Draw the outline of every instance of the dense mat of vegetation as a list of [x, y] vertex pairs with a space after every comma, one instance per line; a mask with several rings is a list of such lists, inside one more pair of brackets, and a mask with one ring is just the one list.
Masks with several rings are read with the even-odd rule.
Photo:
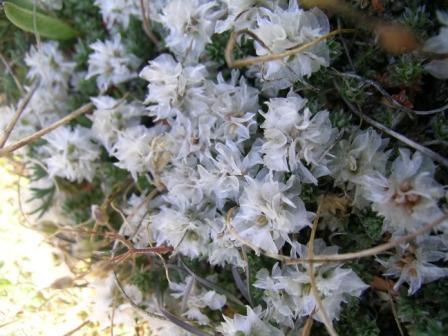
[[[446, 1], [342, 0], [265, 1], [199, 0], [37, 0], [4, 1], [0, 16], [1, 84], [0, 127], [3, 131], [0, 155], [8, 157], [31, 182], [23, 198], [24, 214], [64, 255], [75, 273], [70, 285], [86, 284], [96, 289], [95, 308], [87, 319], [102, 329], [148, 321], [155, 335], [445, 335], [448, 331], [448, 222], [446, 213], [448, 174], [448, 5]], [[21, 114], [16, 124], [10, 124], [17, 112]], [[55, 122], [59, 126], [40, 134]]]

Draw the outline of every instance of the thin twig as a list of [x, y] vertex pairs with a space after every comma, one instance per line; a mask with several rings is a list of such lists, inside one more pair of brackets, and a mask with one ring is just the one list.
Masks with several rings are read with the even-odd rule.
[[333, 70], [339, 75], [345, 77], [353, 78], [358, 80], [365, 84], [369, 85], [373, 87], [387, 99], [387, 100], [398, 108], [412, 113], [418, 115], [430, 115], [442, 112], [448, 110], [448, 103], [438, 108], [433, 109], [429, 110], [415, 110], [410, 108], [403, 105], [395, 99], [377, 82], [373, 80], [364, 78], [356, 74], [348, 73], [342, 73], [334, 69]]
[[309, 336], [311, 335], [311, 331], [313, 324], [314, 320], [313, 317], [314, 313], [312, 313], [307, 319], [302, 330], [301, 336]]
[[39, 81], [36, 81], [30, 90], [22, 100], [16, 110], [12, 120], [10, 122], [4, 131], [4, 133], [3, 137], [0, 142], [0, 148], [4, 147], [11, 133], [18, 121], [37, 89], [39, 85]]
[[24, 91], [23, 87], [18, 79], [15, 75], [11, 67], [1, 52], [0, 53], [0, 59], [4, 65], [7, 71], [13, 79], [15, 83], [21, 94], [22, 95], [26, 94], [25, 93], [25, 89]]
[[[344, 98], [341, 93], [341, 97], [346, 104], [351, 110], [355, 114], [361, 119], [364, 120], [371, 125], [392, 137], [415, 149], [416, 150], [421, 152], [433, 160], [438, 162], [447, 168], [448, 168], [448, 159], [428, 148], [416, 142], [393, 130], [392, 130], [361, 112], [356, 106], [351, 103], [345, 98]], [[335, 83], [336, 87], [338, 85]]]
[[399, 320], [398, 313], [395, 305], [394, 300], [389, 290], [388, 296], [391, 306], [391, 308], [397, 327], [399, 330], [401, 336], [403, 336], [405, 335], [403, 329]]
[[[352, 58], [349, 52], [349, 50], [345, 39], [341, 34], [340, 38], [348, 61], [353, 71], [356, 71], [356, 69], [352, 60]], [[339, 17], [337, 20], [338, 29], [341, 29], [341, 21]]]
[[[448, 219], [448, 214], [444, 214], [442, 217], [424, 226], [419, 229], [400, 238], [371, 248], [356, 252], [340, 254], [327, 255], [323, 255], [315, 256], [311, 261], [316, 262], [335, 262], [346, 261], [360, 258], [373, 256], [381, 253], [391, 249], [401, 244], [408, 242], [425, 233], [430, 231]], [[310, 260], [309, 258], [287, 258], [290, 260], [284, 260], [285, 264], [301, 264], [309, 262]]]
[[11, 153], [24, 146], [32, 143], [43, 136], [49, 133], [55, 129], [71, 121], [76, 118], [93, 110], [94, 105], [91, 103], [87, 103], [78, 109], [72, 112], [63, 118], [43, 129], [36, 132], [35, 133], [20, 140], [15, 143], [0, 149], [0, 157]]
[[337, 336], [337, 334], [323, 304], [318, 288], [317, 288], [315, 275], [313, 261], [312, 261], [314, 254], [314, 242], [321, 211], [322, 206], [323, 202], [323, 198], [319, 201], [319, 205], [314, 219], [311, 233], [310, 238], [308, 244], [308, 255], [311, 260], [309, 262], [308, 272], [310, 279], [311, 290], [315, 300], [319, 308], [317, 312], [319, 315], [326, 328], [328, 333], [332, 336]]
[[80, 330], [89, 323], [90, 323], [90, 320], [87, 320], [85, 321], [77, 327], [74, 329], [64, 334], [64, 336], [69, 336], [73, 335], [78, 331]]
[[160, 42], [150, 29], [151, 25], [149, 18], [148, 18], [144, 2], [144, 0], [140, 0], [140, 5], [142, 16], [143, 25], [143, 29], [145, 33], [148, 37], [155, 45], [158, 49]]
[[283, 255], [266, 252], [262, 251], [251, 243], [240, 236], [236, 231], [231, 224], [231, 218], [235, 208], [231, 208], [226, 215], [226, 224], [229, 231], [238, 241], [252, 249], [258, 255], [261, 253], [266, 256], [281, 261], [287, 265], [292, 264], [303, 264], [311, 262], [309, 261], [322, 263], [346, 261], [360, 258], [373, 256], [391, 249], [401, 244], [405, 243], [414, 239], [418, 236], [432, 230], [433, 229], [448, 219], [448, 214], [445, 214], [440, 218], [424, 226], [419, 229], [400, 238], [374, 247], [356, 252], [338, 254], [314, 256], [314, 258], [294, 258]]
[[238, 37], [243, 34], [248, 34], [252, 36], [255, 34], [246, 29], [235, 32], [232, 32], [226, 46], [225, 53], [225, 58], [228, 66], [232, 68], [239, 68], [260, 63], [264, 63], [270, 61], [282, 59], [286, 57], [292, 56], [304, 51], [328, 38], [338, 34], [343, 33], [353, 32], [353, 29], [338, 29], [329, 33], [319, 37], [310, 42], [301, 45], [292, 49], [287, 50], [283, 52], [275, 54], [270, 54], [254, 57], [248, 57], [243, 59], [233, 60], [233, 50], [235, 47], [236, 41]]

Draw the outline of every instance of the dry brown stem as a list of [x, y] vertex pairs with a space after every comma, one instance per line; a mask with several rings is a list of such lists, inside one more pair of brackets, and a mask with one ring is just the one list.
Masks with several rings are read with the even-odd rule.
[[15, 113], [15, 114], [5, 130], [4, 129], [4, 133], [3, 137], [0, 142], [0, 148], [4, 147], [11, 133], [18, 121], [37, 89], [39, 85], [39, 81], [36, 81], [33, 85], [29, 92], [26, 95], [21, 101]]
[[145, 33], [148, 37], [154, 44], [157, 48], [159, 47], [160, 43], [160, 42], [156, 36], [155, 36], [151, 30], [151, 23], [148, 17], [144, 2], [144, 0], [140, 0], [140, 5], [142, 16], [143, 25], [143, 29]]
[[233, 51], [235, 47], [238, 36], [243, 34], [247, 34], [251, 36], [258, 41], [262, 43], [262, 41], [253, 33], [246, 29], [232, 33], [227, 43], [225, 51], [225, 58], [228, 66], [232, 68], [239, 68], [260, 63], [264, 63], [270, 61], [282, 59], [286, 57], [292, 56], [302, 52], [323, 41], [333, 36], [342, 33], [354, 32], [352, 29], [338, 29], [329, 33], [319, 37], [312, 41], [280, 53], [276, 53], [264, 55], [260, 56], [234, 60], [233, 57]]
[[75, 119], [80, 116], [89, 112], [93, 110], [94, 105], [91, 103], [87, 103], [78, 109], [72, 112], [63, 118], [43, 129], [36, 132], [35, 133], [20, 140], [15, 143], [0, 149], [0, 157], [11, 153], [24, 146], [32, 143], [43, 136], [49, 133], [55, 129]]
[[311, 290], [315, 300], [319, 308], [318, 313], [326, 328], [328, 333], [332, 336], [337, 336], [337, 334], [323, 304], [318, 288], [316, 284], [315, 274], [313, 262], [314, 252], [314, 242], [321, 211], [324, 198], [321, 198], [313, 223], [312, 229], [310, 237], [308, 244], [308, 255], [310, 260], [309, 263], [308, 272], [310, 279]]
[[[341, 97], [346, 104], [354, 114], [355, 114], [362, 120], [364, 120], [371, 125], [380, 130], [384, 133], [390, 136], [411, 147], [429, 157], [433, 160], [439, 163], [448, 168], [448, 159], [428, 148], [422, 145], [389, 128], [361, 112], [356, 106], [351, 103], [341, 95]], [[334, 84], [338, 87], [336, 83]]]

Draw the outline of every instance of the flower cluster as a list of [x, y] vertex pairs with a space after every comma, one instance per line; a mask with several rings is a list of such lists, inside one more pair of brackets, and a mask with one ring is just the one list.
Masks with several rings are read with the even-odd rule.
[[[293, 87], [330, 63], [328, 43], [322, 39], [302, 52], [251, 65], [246, 71], [230, 70], [211, 61], [206, 50], [214, 35], [245, 30], [257, 56], [280, 54], [314, 41], [330, 32], [329, 19], [320, 9], [302, 9], [297, 1], [215, 0], [157, 0], [143, 10], [139, 0], [95, 1], [110, 36], [91, 43], [85, 71], [78, 71], [55, 42], [46, 42], [31, 48], [25, 59], [28, 69], [27, 77], [38, 85], [10, 141], [44, 127], [67, 114], [67, 95], [80, 90], [79, 83], [91, 80], [97, 93], [88, 95], [94, 110], [82, 121], [60, 127], [43, 137], [29, 156], [36, 155], [50, 177], [96, 186], [106, 194], [104, 203], [92, 206], [94, 230], [112, 230], [107, 236], [121, 241], [113, 246], [113, 258], [119, 253], [156, 255], [142, 261], [150, 275], [156, 267], [157, 278], [168, 277], [161, 287], [139, 291], [135, 274], [122, 278], [128, 281], [122, 289], [134, 304], [166, 317], [165, 305], [178, 316], [177, 326], [160, 326], [159, 335], [188, 335], [179, 326], [213, 326], [224, 335], [287, 335], [311, 317], [321, 322], [321, 309], [313, 289], [317, 290], [324, 309], [331, 321], [337, 321], [346, 302], [351, 298], [359, 298], [369, 287], [355, 271], [342, 263], [321, 263], [293, 265], [252, 264], [249, 257], [274, 256], [305, 258], [310, 254], [304, 244], [309, 238], [313, 221], [321, 219], [318, 197], [328, 193], [343, 195], [349, 216], [370, 212], [381, 222], [382, 239], [397, 239], [443, 217], [445, 187], [436, 180], [437, 166], [421, 152], [400, 147], [371, 128], [353, 126], [339, 129], [331, 119], [331, 105], [321, 107]], [[438, 263], [448, 255], [447, 221], [430, 232], [425, 232], [415, 240], [397, 246], [394, 255], [376, 258], [375, 265], [381, 275], [395, 279], [395, 291], [406, 283], [411, 296], [424, 284], [448, 276], [447, 269]], [[125, 48], [126, 33], [131, 17], [143, 20], [142, 10], [157, 27], [165, 48], [151, 59], [140, 59]], [[223, 270], [232, 270], [234, 278], [240, 267], [255, 274], [255, 282], [247, 283], [263, 293], [254, 305], [249, 294], [242, 292], [246, 301], [230, 314], [237, 299], [228, 297], [219, 282], [228, 280]], [[97, 293], [96, 313], [90, 317], [104, 325], [111, 321], [110, 309], [114, 304], [113, 273], [108, 273], [93, 286]], [[332, 225], [333, 234], [327, 239], [315, 239], [315, 255], [338, 254], [338, 238], [349, 234], [342, 226]], [[425, 43], [425, 50], [447, 53], [446, 27]], [[134, 317], [129, 304], [122, 303], [116, 307], [115, 322], [133, 325]], [[119, 176], [120, 187], [107, 185], [106, 163], [127, 177], [130, 182]], [[446, 76], [432, 60], [425, 69], [440, 79]], [[188, 264], [220, 275], [202, 277], [187, 268]], [[147, 250], [161, 246], [172, 252], [169, 258]], [[12, 118], [13, 108], [2, 107], [1, 114]], [[440, 13], [440, 20], [446, 23], [446, 14]], [[123, 222], [109, 224], [119, 216]], [[108, 205], [116, 212], [107, 215]], [[323, 204], [324, 211], [335, 205]]]

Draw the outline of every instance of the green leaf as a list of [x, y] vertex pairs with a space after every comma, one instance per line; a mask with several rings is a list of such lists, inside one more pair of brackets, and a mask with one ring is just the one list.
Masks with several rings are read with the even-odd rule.
[[35, 13], [31, 10], [17, 5], [9, 1], [4, 2], [4, 10], [7, 17], [13, 24], [25, 31], [30, 32], [34, 32], [34, 17], [35, 15], [36, 28], [36, 32], [43, 37], [46, 37], [51, 39], [64, 40], [73, 38], [77, 36], [78, 32], [64, 22], [60, 20], [37, 11]]
[[44, 14], [46, 14], [45, 13], [42, 8], [37, 5], [35, 6], [32, 0], [8, 0], [8, 2], [13, 4], [19, 7], [33, 11], [35, 7], [36, 11], [37, 12]]

